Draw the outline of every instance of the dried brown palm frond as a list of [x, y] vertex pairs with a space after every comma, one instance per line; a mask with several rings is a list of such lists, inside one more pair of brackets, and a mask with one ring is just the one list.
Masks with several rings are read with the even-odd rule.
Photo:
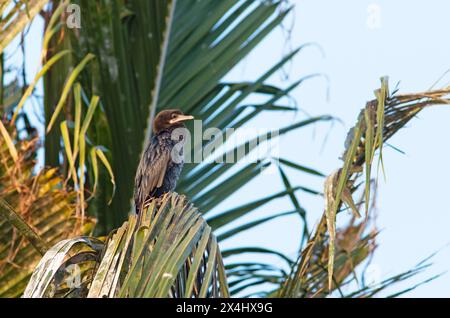
[[[326, 218], [322, 217], [321, 221], [317, 228], [314, 238], [310, 241], [302, 252], [298, 261], [297, 270], [290, 275], [284, 283], [284, 287], [279, 290], [278, 297], [324, 297], [329, 294], [328, 285], [328, 274], [327, 270], [330, 246], [329, 238], [326, 234]], [[336, 269], [333, 275], [333, 290], [339, 290], [341, 296], [343, 295], [339, 288], [348, 281], [356, 278], [355, 267], [372, 255], [376, 248], [375, 239], [377, 233], [374, 229], [367, 234], [365, 233], [368, 223], [364, 221], [357, 223], [355, 218], [353, 218], [344, 228], [337, 230], [335, 245], [335, 265]]]
[[[280, 295], [288, 297], [312, 297], [326, 295], [323, 281], [319, 276], [319, 267], [328, 273], [328, 293], [338, 288], [344, 277], [351, 273], [350, 268], [345, 265], [341, 259], [342, 251], [342, 239], [352, 242], [359, 242], [346, 249], [345, 253], [352, 256], [345, 258], [353, 264], [352, 268], [373, 252], [375, 232], [363, 235], [367, 231], [369, 210], [371, 179], [371, 173], [375, 152], [379, 151], [379, 162], [382, 167], [382, 151], [383, 143], [390, 138], [427, 106], [450, 104], [450, 87], [443, 89], [414, 94], [390, 94], [387, 78], [382, 78], [381, 89], [375, 91], [376, 99], [368, 102], [363, 110], [359, 113], [357, 124], [348, 132], [343, 158], [344, 163], [342, 167], [327, 177], [324, 188], [325, 200], [325, 211], [312, 237], [301, 254], [293, 272], [280, 291]], [[361, 214], [359, 206], [363, 206], [365, 200], [365, 219], [358, 225], [350, 225], [342, 230], [336, 229], [336, 214], [341, 211], [344, 203], [351, 210], [355, 218], [359, 218]], [[356, 205], [353, 196], [357, 189], [364, 186], [364, 199]], [[352, 234], [357, 227], [359, 237]], [[353, 259], [353, 255], [358, 255], [358, 260]], [[361, 180], [362, 176], [365, 169], [365, 178]]]
[[[94, 220], [88, 218], [82, 227], [79, 218], [75, 217], [75, 203], [76, 193], [64, 188], [64, 179], [58, 174], [56, 169], [46, 169], [34, 174], [36, 151], [38, 140], [17, 140], [15, 131], [8, 133], [4, 125], [0, 123], [2, 130], [0, 142], [0, 198], [2, 202], [0, 214], [0, 282], [0, 297], [16, 297], [21, 295], [34, 268], [41, 258], [39, 250], [43, 251], [45, 245], [52, 245], [59, 241], [75, 235], [80, 235], [88, 233], [93, 229]], [[29, 232], [37, 235], [36, 241], [42, 240], [42, 244], [32, 244], [9, 222], [11, 217], [15, 217], [17, 221], [28, 227]]]

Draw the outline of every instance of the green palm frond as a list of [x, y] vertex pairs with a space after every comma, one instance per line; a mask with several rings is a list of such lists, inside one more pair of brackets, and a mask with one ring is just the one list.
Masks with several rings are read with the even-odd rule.
[[[94, 238], [81, 237], [59, 242], [46, 253], [36, 268], [23, 297], [188, 297], [229, 297], [226, 277], [221, 255], [215, 237], [197, 209], [182, 196], [175, 193], [170, 193], [159, 199], [151, 201], [147, 209], [138, 216], [133, 215], [118, 229], [112, 232], [104, 243]], [[73, 268], [78, 268], [75, 275]], [[71, 270], [66, 270], [70, 266]]]
[[[94, 66], [82, 78], [81, 83], [86, 95], [100, 95], [102, 113], [93, 121], [97, 124], [88, 131], [88, 135], [94, 143], [103, 145], [111, 151], [112, 168], [116, 179], [117, 191], [110, 208], [107, 204], [109, 198], [101, 195], [95, 199], [98, 203], [92, 202], [97, 208], [95, 212], [99, 219], [99, 232], [106, 232], [121, 224], [130, 210], [135, 169], [145, 140], [147, 123], [151, 121], [151, 106], [158, 93], [154, 90], [159, 87], [158, 73], [163, 72], [162, 53], [165, 41], [168, 37], [167, 31], [172, 22], [172, 14], [175, 4], [173, 0], [155, 1], [82, 1], [72, 1], [83, 9], [83, 27], [77, 30], [65, 29], [65, 39], [77, 53], [72, 57], [79, 61], [83, 54], [93, 54], [97, 57]], [[111, 193], [111, 186], [104, 182], [108, 175], [100, 174], [98, 186], [101, 193]], [[48, 145], [49, 148], [58, 147], [55, 141]]]
[[[291, 9], [283, 9], [280, 1], [224, 1], [200, 0], [147, 2], [143, 1], [96, 1], [74, 1], [83, 8], [83, 27], [77, 30], [65, 29], [59, 44], [52, 47], [54, 53], [71, 46], [75, 52], [70, 63], [76, 65], [86, 54], [94, 54], [96, 59], [81, 80], [85, 95], [100, 95], [102, 113], [97, 115], [96, 124], [87, 133], [93, 143], [100, 144], [111, 150], [110, 158], [117, 183], [117, 191], [111, 208], [106, 208], [107, 197], [101, 193], [112, 193], [107, 174], [99, 175], [99, 194], [91, 204], [91, 210], [99, 219], [98, 233], [104, 233], [121, 224], [130, 208], [135, 169], [143, 146], [149, 136], [148, 125], [155, 110], [177, 107], [203, 121], [203, 129], [215, 127], [224, 132], [227, 127], [241, 128], [263, 111], [292, 111], [296, 108], [280, 106], [278, 102], [309, 77], [297, 81], [285, 89], [277, 88], [266, 83], [269, 78], [278, 71], [306, 45], [296, 49], [266, 71], [255, 82], [229, 83], [220, 80], [275, 28], [280, 25]], [[206, 184], [227, 172], [233, 165], [212, 164], [187, 164], [177, 190], [188, 195], [201, 210], [209, 211], [233, 192], [215, 199], [207, 206], [192, 186], [196, 181]], [[60, 137], [54, 131], [46, 137], [46, 160], [48, 164], [58, 165], [60, 150]], [[331, 116], [322, 116], [305, 120], [281, 129], [285, 133], [317, 122], [331, 120]], [[259, 174], [258, 169], [266, 163], [251, 167], [246, 181], [236, 177], [228, 181], [228, 185], [242, 186]], [[260, 105], [244, 105], [245, 101], [254, 94], [264, 94], [268, 99]], [[51, 113], [57, 98], [49, 98], [46, 102], [46, 118]], [[191, 154], [201, 153], [207, 142], [192, 145]], [[60, 87], [56, 78], [51, 73], [46, 80], [55, 82], [47, 87]], [[167, 52], [161, 53], [167, 44]], [[69, 103], [66, 107], [73, 110]]]

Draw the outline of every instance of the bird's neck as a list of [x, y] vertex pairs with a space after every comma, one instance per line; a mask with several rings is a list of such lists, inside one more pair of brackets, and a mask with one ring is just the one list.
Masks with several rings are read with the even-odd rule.
[[182, 128], [186, 128], [186, 126], [182, 123], [180, 123], [180, 124], [172, 126], [162, 129], [154, 135], [164, 136], [171, 135], [172, 135], [175, 129]]
[[165, 140], [169, 140], [174, 143], [180, 142], [184, 140], [185, 140], [186, 136], [185, 137], [186, 132], [182, 131], [174, 133], [174, 130], [178, 128], [185, 128], [184, 124], [179, 126], [177, 127], [171, 127], [160, 131], [156, 134], [154, 135], [154, 139], [155, 138], [161, 142]]
[[168, 127], [161, 129], [160, 130], [156, 132], [154, 130], [154, 134], [157, 135], [163, 135], [172, 134], [172, 132], [176, 129], [181, 128], [185, 128], [187, 127], [183, 124], [185, 123], [178, 123], [178, 124]]

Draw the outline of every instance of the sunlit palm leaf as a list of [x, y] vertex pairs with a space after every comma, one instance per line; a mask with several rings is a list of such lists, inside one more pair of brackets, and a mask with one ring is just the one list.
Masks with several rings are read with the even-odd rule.
[[[92, 232], [94, 222], [88, 218], [83, 226], [75, 215], [75, 192], [64, 190], [64, 180], [56, 173], [56, 169], [43, 170], [36, 174], [33, 172], [35, 163], [34, 157], [37, 145], [37, 139], [17, 141], [14, 132], [11, 139], [15, 141], [13, 146], [17, 149], [17, 160], [13, 159], [6, 143], [2, 137], [0, 147], [0, 197], [26, 221], [28, 225], [47, 245], [51, 245], [70, 236]], [[34, 268], [41, 256], [37, 249], [17, 230], [10, 223], [7, 218], [0, 217], [0, 297], [16, 297], [21, 295]]]
[[26, 26], [45, 5], [50, 0], [39, 0], [17, 1], [11, 1], [7, 0], [6, 2], [1, 4], [0, 16], [4, 17], [0, 21], [0, 52], [1, 54], [8, 44], [14, 39], [16, 35], [23, 31]]
[[[228, 297], [228, 287], [221, 256], [215, 237], [199, 212], [181, 196], [171, 193], [158, 200], [151, 201], [147, 209], [138, 216], [133, 215], [116, 231], [112, 232], [104, 244], [93, 238], [82, 237], [59, 242], [46, 253], [36, 268], [25, 293], [24, 297], [52, 297], [56, 295], [87, 297]], [[87, 261], [96, 261], [97, 265], [92, 264], [79, 271], [78, 285], [74, 286], [73, 273], [67, 270], [69, 258], [71, 266], [75, 265], [80, 266]], [[96, 257], [86, 259], [87, 255]], [[78, 261], [74, 260], [79, 254]], [[81, 284], [84, 292], [80, 291]], [[62, 274], [63, 278], [57, 276]]]

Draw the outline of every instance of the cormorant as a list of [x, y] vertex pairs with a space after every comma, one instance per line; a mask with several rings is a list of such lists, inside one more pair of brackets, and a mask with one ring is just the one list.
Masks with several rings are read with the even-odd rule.
[[135, 179], [135, 188], [134, 195], [136, 214], [144, 207], [145, 202], [152, 198], [157, 198], [161, 196], [165, 193], [174, 190], [182, 169], [184, 163], [183, 156], [183, 147], [173, 149], [182, 139], [182, 135], [172, 134], [176, 128], [185, 128], [184, 122], [193, 119], [193, 116], [183, 114], [180, 110], [174, 109], [168, 109], [158, 113], [153, 122], [153, 135], [140, 160]]

